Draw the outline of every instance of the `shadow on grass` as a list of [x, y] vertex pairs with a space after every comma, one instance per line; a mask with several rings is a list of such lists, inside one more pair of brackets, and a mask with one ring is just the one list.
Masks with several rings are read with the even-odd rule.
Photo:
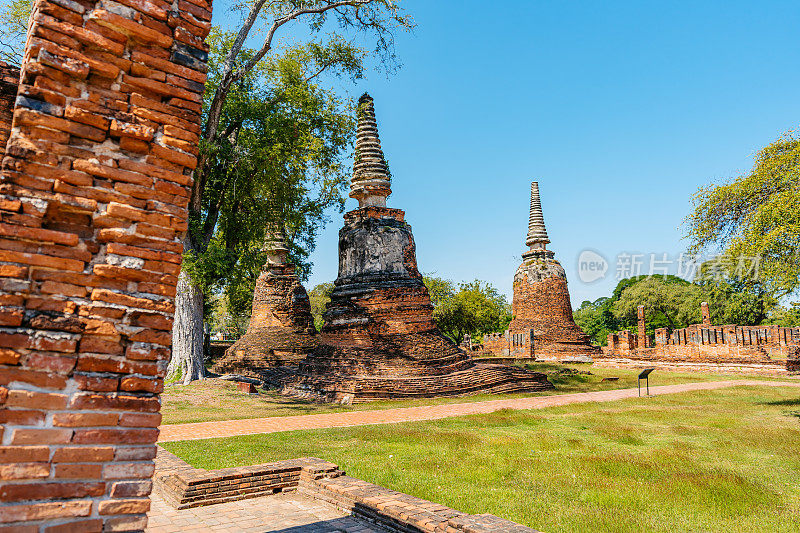
[[791, 399], [779, 400], [767, 402], [761, 402], [761, 405], [780, 406], [800, 406], [800, 398], [795, 399]]

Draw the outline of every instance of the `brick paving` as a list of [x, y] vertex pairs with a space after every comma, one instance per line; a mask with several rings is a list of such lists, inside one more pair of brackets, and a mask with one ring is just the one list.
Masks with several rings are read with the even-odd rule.
[[285, 493], [196, 508], [177, 510], [167, 504], [158, 493], [153, 493], [151, 509], [148, 515], [149, 522], [145, 533], [197, 533], [201, 532], [256, 533], [276, 532], [285, 533], [383, 533], [385, 530], [353, 517], [348, 513], [326, 503], [295, 493]]
[[[489, 413], [504, 409], [524, 410], [560, 406], [577, 403], [604, 402], [637, 397], [639, 391], [635, 388], [604, 391], [495, 400], [468, 403], [335, 413], [220, 421], [170, 425], [161, 425], [159, 442], [202, 439], [277, 432], [405, 422], [412, 421], [432, 420], [465, 415]], [[651, 395], [658, 395], [741, 386], [800, 387], [800, 381], [733, 380], [649, 387]]]

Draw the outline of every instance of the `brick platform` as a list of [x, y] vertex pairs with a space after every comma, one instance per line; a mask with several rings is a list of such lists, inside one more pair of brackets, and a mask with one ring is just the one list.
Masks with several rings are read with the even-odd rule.
[[464, 532], [475, 533], [536, 533], [533, 529], [488, 514], [472, 515], [347, 476], [334, 464], [315, 458], [304, 458], [261, 465], [210, 471], [195, 469], [164, 449], [159, 449], [157, 461], [156, 489], [166, 502], [180, 509], [262, 496], [271, 493], [294, 491], [313, 499], [324, 501], [378, 526], [383, 530], [406, 533]]

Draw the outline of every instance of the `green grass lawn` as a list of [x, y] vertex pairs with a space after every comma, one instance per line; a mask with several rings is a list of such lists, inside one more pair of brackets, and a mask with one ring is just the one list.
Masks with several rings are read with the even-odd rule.
[[507, 411], [434, 421], [246, 436], [222, 439], [165, 443], [164, 447], [198, 467], [209, 469], [255, 464], [302, 456], [317, 456], [334, 462], [355, 477], [471, 513], [491, 513], [545, 531], [602, 531], [625, 532], [658, 531], [800, 531], [800, 388], [738, 387], [595, 404], [583, 404], [532, 411]]
[[[575, 374], [551, 374], [549, 378], [557, 390], [536, 394], [498, 395], [479, 394], [461, 397], [396, 401], [381, 401], [351, 406], [324, 404], [288, 398], [273, 391], [263, 391], [256, 397], [238, 391], [233, 383], [216, 379], [212, 380], [197, 381], [185, 386], [180, 385], [168, 386], [162, 395], [163, 424], [173, 424], [220, 420], [311, 414], [342, 411], [373, 409], [470, 402], [496, 399], [559, 393], [585, 392], [635, 387], [639, 370], [606, 368], [589, 365], [574, 365], [569, 367], [591, 372], [593, 375]], [[759, 377], [727, 374], [665, 372], [657, 371], [651, 376], [651, 385], [664, 385], [702, 381], [724, 380]], [[537, 371], [552, 373], [568, 367], [554, 364], [534, 364], [527, 367]], [[602, 381], [607, 377], [617, 377], [619, 381]]]

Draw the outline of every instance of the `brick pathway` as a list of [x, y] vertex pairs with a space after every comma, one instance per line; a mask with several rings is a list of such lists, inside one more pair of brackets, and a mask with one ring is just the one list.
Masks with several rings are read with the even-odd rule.
[[[277, 432], [417, 421], [494, 412], [503, 409], [534, 409], [588, 402], [603, 402], [638, 397], [638, 392], [636, 388], [605, 391], [496, 400], [468, 403], [335, 413], [220, 421], [170, 425], [161, 425], [159, 442], [202, 439]], [[657, 395], [751, 385], [779, 387], [783, 386], [800, 387], [800, 381], [733, 380], [649, 387], [651, 395]]]
[[385, 533], [383, 529], [352, 517], [347, 513], [325, 503], [294, 493], [280, 494], [182, 510], [177, 510], [169, 506], [156, 492], [151, 497], [151, 509], [148, 515], [149, 523], [145, 533], [208, 532], [245, 533], [253, 532], [306, 533]]

